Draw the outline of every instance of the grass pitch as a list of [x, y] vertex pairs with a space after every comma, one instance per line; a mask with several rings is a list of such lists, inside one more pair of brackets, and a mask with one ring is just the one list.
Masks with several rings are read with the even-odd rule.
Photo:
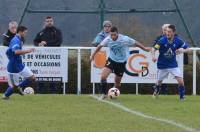
[[[78, 95], [29, 95], [22, 97], [18, 95], [13, 95], [10, 100], [0, 100], [0, 132], [182, 132], [187, 131], [176, 126], [168, 124], [161, 122], [149, 119], [123, 111], [122, 109], [118, 108], [107, 103], [104, 103], [94, 99], [88, 95], [76, 96]], [[119, 103], [124, 106], [131, 110], [139, 111], [146, 115], [149, 115], [155, 117], [174, 121], [195, 129], [199, 131], [200, 129], [200, 96], [188, 96], [184, 102], [180, 102], [178, 99], [178, 96], [161, 96], [157, 99], [154, 99], [150, 96], [141, 95], [137, 96], [133, 95], [122, 95], [116, 100], [110, 100], [115, 103]]]

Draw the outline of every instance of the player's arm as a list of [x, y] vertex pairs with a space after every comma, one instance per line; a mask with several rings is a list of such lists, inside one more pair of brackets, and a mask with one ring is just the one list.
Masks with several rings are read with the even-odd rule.
[[94, 52], [93, 53], [90, 58], [91, 61], [93, 61], [95, 56], [100, 50], [103, 46], [102, 45], [98, 45]]
[[150, 47], [146, 47], [142, 44], [141, 43], [136, 41], [135, 46], [136, 47], [138, 47], [145, 51], [150, 52], [151, 50], [151, 48]]
[[96, 48], [92, 55], [90, 57], [91, 62], [93, 60], [94, 60], [95, 55], [100, 51], [102, 47], [106, 46], [108, 42], [108, 38], [105, 38]]
[[143, 50], [148, 52], [152, 50], [150, 49], [152, 48], [146, 47], [144, 45], [137, 41], [132, 38], [131, 38], [127, 36], [125, 38], [128, 45], [129, 46], [139, 47], [139, 48], [143, 49]]
[[12, 46], [12, 51], [17, 55], [21, 55], [33, 52], [36, 50], [33, 48], [28, 49], [24, 50], [21, 50], [19, 46], [19, 45], [16, 44]]
[[184, 42], [179, 49], [176, 50], [176, 54], [188, 53], [192, 51], [189, 47], [187, 43]]
[[29, 49], [23, 50], [15, 50], [15, 54], [18, 55], [22, 55], [33, 52], [36, 50], [33, 48]]
[[151, 50], [152, 61], [155, 62], [157, 61], [157, 57], [156, 59], [155, 54], [156, 50], [159, 50], [160, 46], [160, 44], [156, 43], [158, 44], [155, 44], [153, 48]]

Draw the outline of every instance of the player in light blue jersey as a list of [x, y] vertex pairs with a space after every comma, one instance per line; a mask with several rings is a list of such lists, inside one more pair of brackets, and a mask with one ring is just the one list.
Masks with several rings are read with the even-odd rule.
[[111, 73], [115, 73], [115, 86], [116, 88], [120, 88], [120, 86], [121, 80], [125, 71], [126, 62], [128, 58], [129, 54], [129, 47], [134, 46], [139, 47], [147, 52], [151, 50], [151, 48], [144, 47], [142, 44], [131, 38], [127, 36], [120, 34], [118, 34], [118, 30], [116, 27], [112, 27], [111, 30], [110, 35], [103, 40], [97, 47], [93, 54], [91, 56], [91, 61], [95, 59], [94, 58], [97, 52], [100, 51], [101, 48], [105, 46], [109, 47], [110, 53], [106, 64], [102, 72], [101, 77], [101, 88], [102, 98], [103, 100], [106, 96], [107, 92], [107, 78], [110, 74]]
[[[180, 100], [183, 100], [185, 95], [185, 89], [184, 85], [183, 76], [178, 66], [176, 59], [176, 55], [179, 54], [187, 52], [191, 51], [190, 50], [188, 47], [188, 44], [182, 40], [179, 36], [175, 34], [176, 29], [174, 25], [169, 25], [167, 29], [167, 33], [166, 36], [164, 36], [155, 44], [153, 49], [152, 50], [152, 61], [156, 62], [157, 61], [157, 66], [158, 70], [156, 87], [153, 94], [153, 97], [157, 97], [159, 93], [162, 82], [169, 74], [169, 73], [173, 75], [177, 81], [179, 86], [178, 85], [179, 90]], [[155, 51], [158, 50], [159, 50], [159, 54], [158, 61], [157, 58], [155, 56]]]
[[[7, 50], [6, 53], [7, 56], [9, 61], [7, 66], [8, 78], [8, 82], [9, 86], [3, 96], [3, 99], [10, 99], [8, 98], [12, 95], [14, 87], [18, 88], [19, 92], [20, 95], [24, 95], [23, 90], [23, 88], [27, 87], [31, 82], [36, 80], [35, 76], [33, 74], [28, 68], [23, 65], [22, 60], [22, 55], [33, 52], [34, 50], [33, 48], [26, 50], [24, 50], [22, 49], [23, 43], [24, 38], [27, 32], [27, 28], [23, 26], [19, 26], [17, 30], [17, 34], [15, 36], [11, 41]], [[19, 77], [24, 77], [24, 79], [20, 84], [19, 82]]]
[[111, 27], [112, 27], [112, 25], [111, 21], [104, 21], [103, 24], [103, 30], [99, 33], [97, 35], [94, 40], [93, 39], [92, 45], [96, 47], [109, 35]]

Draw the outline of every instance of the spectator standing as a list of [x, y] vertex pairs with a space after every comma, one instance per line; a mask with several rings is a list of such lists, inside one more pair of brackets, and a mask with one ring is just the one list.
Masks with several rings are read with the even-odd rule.
[[[43, 29], [38, 33], [37, 34], [34, 40], [34, 44], [35, 46], [54, 47], [60, 47], [62, 42], [62, 34], [60, 30], [56, 27], [54, 25], [54, 21], [52, 17], [51, 16], [47, 16], [44, 23], [44, 29]], [[50, 91], [51, 93], [55, 93], [56, 91], [56, 84], [53, 82], [52, 81], [49, 85]], [[38, 85], [38, 91], [41, 93], [42, 90], [43, 92], [44, 84], [40, 82]]]

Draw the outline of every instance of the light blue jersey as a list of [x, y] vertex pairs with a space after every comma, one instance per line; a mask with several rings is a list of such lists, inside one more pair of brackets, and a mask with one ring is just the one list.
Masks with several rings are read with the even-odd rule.
[[115, 41], [113, 41], [110, 35], [103, 40], [100, 45], [104, 46], [109, 47], [110, 51], [109, 54], [109, 58], [116, 62], [122, 63], [127, 61], [127, 60], [129, 56], [129, 46], [133, 46], [136, 42], [135, 40], [127, 36], [120, 34], [119, 33], [117, 40]]
[[97, 46], [110, 34], [103, 31], [100, 31], [102, 32], [98, 33], [94, 40], [93, 39], [92, 45], [96, 47]]

